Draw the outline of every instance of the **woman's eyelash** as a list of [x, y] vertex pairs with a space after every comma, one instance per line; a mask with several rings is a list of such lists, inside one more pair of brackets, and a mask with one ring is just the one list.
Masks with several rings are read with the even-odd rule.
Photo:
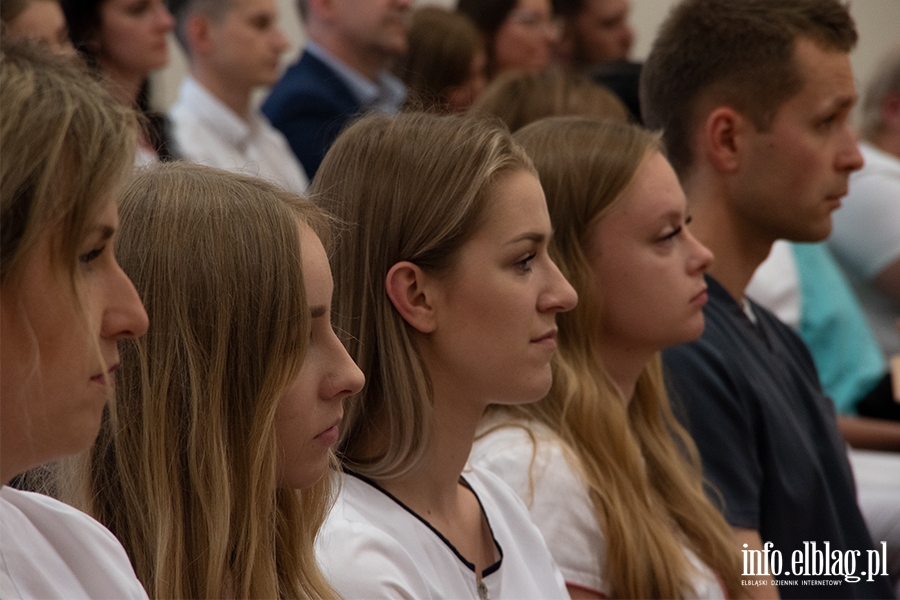
[[105, 250], [106, 246], [104, 246], [92, 250], [80, 256], [79, 257], [79, 262], [87, 264], [93, 261], [101, 255], [104, 250]]
[[683, 226], [679, 226], [676, 228], [670, 233], [666, 235], [661, 238], [662, 241], [667, 241], [672, 239], [678, 235], [683, 230]]
[[535, 253], [532, 253], [523, 259], [514, 264], [522, 270], [525, 271], [531, 270], [529, 265], [530, 261], [534, 259], [536, 255]]

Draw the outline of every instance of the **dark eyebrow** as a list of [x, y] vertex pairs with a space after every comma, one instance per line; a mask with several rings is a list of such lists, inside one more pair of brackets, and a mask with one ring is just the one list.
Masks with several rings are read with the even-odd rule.
[[310, 307], [310, 312], [312, 320], [313, 319], [321, 317], [325, 315], [327, 311], [327, 307], [323, 305], [318, 305]]
[[115, 235], [116, 229], [108, 225], [103, 225], [95, 228], [96, 231], [98, 231], [101, 241], [106, 241], [110, 239]]

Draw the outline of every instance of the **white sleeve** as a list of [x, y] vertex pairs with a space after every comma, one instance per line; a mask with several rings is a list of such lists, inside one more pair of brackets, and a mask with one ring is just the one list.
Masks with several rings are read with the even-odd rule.
[[431, 593], [414, 560], [398, 542], [377, 528], [361, 523], [329, 518], [320, 533], [317, 542], [317, 555], [325, 576], [343, 598], [347, 600], [378, 598], [412, 600], [431, 597]]
[[841, 208], [833, 213], [833, 231], [827, 242], [845, 269], [865, 280], [871, 279], [893, 262], [900, 259], [900, 160], [862, 145], [862, 150], [867, 163], [863, 170], [850, 176], [849, 193], [842, 202]]
[[612, 591], [603, 577], [602, 567], [605, 563], [605, 541], [585, 485], [566, 459], [565, 450], [560, 442], [545, 437], [537, 438], [537, 453], [531, 436], [524, 428], [513, 426], [496, 430], [478, 441], [472, 460], [473, 463], [496, 474], [515, 490], [528, 507], [532, 518], [544, 537], [551, 554], [562, 572], [567, 583], [597, 591], [608, 596]]

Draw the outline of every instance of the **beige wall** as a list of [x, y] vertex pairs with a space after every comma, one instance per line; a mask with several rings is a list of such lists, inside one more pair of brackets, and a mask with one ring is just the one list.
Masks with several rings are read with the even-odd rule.
[[[900, 43], [900, 37], [897, 33], [897, 25], [900, 21], [900, 0], [853, 0], [851, 4], [851, 11], [856, 21], [860, 36], [860, 42], [851, 56], [858, 87], [866, 82], [883, 53], [892, 45]], [[631, 0], [633, 8], [632, 21], [636, 31], [636, 40], [633, 57], [639, 60], [647, 55], [658, 27], [670, 9], [679, 0]], [[172, 61], [168, 67], [154, 76], [154, 103], [161, 108], [166, 108], [174, 101], [181, 78], [186, 70], [184, 57], [173, 39], [170, 43]], [[284, 57], [284, 64], [288, 64], [296, 58], [303, 40], [302, 28], [292, 0], [278, 0], [281, 11], [282, 26], [292, 43], [292, 48]], [[450, 7], [455, 5], [455, 0], [417, 0], [417, 5], [434, 4]]]

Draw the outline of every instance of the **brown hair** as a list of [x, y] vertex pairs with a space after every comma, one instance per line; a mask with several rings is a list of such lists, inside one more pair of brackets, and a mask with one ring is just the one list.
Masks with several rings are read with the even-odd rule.
[[594, 83], [584, 74], [558, 69], [549, 69], [539, 73], [510, 72], [499, 75], [488, 87], [471, 109], [471, 114], [483, 114], [498, 117], [514, 132], [527, 124], [548, 116], [580, 115], [602, 117], [624, 122], [628, 121], [628, 111], [619, 99], [607, 89]]
[[332, 597], [336, 595], [318, 568], [313, 543], [332, 500], [331, 478], [327, 476], [306, 491], [279, 488], [275, 415], [278, 404], [302, 366], [310, 329], [301, 258], [299, 224], [304, 223], [328, 241], [327, 221], [321, 210], [298, 196], [257, 179], [196, 165], [169, 163], [142, 172], [128, 188], [121, 204], [121, 238], [116, 255], [144, 302], [151, 323], [147, 336], [122, 343], [115, 412], [106, 415], [97, 443], [67, 483], [70, 498], [105, 525], [121, 540], [151, 598], [221, 598]]
[[353, 227], [337, 240], [333, 261], [336, 294], [334, 308], [335, 324], [350, 354], [366, 376], [365, 388], [348, 402], [338, 449], [346, 465], [376, 480], [400, 476], [415, 468], [427, 448], [433, 427], [431, 382], [409, 326], [387, 296], [385, 278], [390, 268], [399, 261], [411, 261], [428, 273], [439, 273], [451, 267], [459, 249], [480, 227], [494, 183], [503, 175], [516, 170], [534, 171], [531, 162], [507, 131], [488, 120], [405, 112], [394, 117], [375, 115], [364, 117], [342, 133], [328, 152], [310, 188], [315, 200]]
[[0, 248], [0, 283], [5, 283], [19, 270], [44, 230], [60, 226], [59, 256], [73, 277], [76, 265], [75, 256], [93, 221], [130, 173], [133, 162], [135, 139], [134, 114], [114, 101], [102, 85], [92, 79], [81, 65], [69, 58], [53, 56], [48, 50], [29, 41], [0, 45], [0, 135], [3, 145], [0, 186], [2, 244]]
[[837, 0], [686, 0], [675, 7], [662, 26], [642, 71], [640, 89], [641, 109], [645, 124], [652, 129], [661, 129], [672, 167], [683, 177], [693, 161], [691, 142], [696, 123], [705, 117], [700, 112], [701, 101], [728, 105], [746, 115], [761, 130], [767, 128], [780, 106], [799, 91], [803, 83], [794, 58], [795, 41], [802, 36], [825, 48], [848, 52], [856, 45], [857, 34], [853, 20], [846, 6]]
[[551, 391], [544, 401], [520, 406], [492, 408], [546, 424], [575, 459], [571, 468], [582, 474], [606, 543], [606, 563], [599, 566], [612, 587], [614, 598], [678, 598], [691, 589], [692, 567], [682, 548], [684, 544], [719, 575], [732, 598], [741, 596], [739, 555], [734, 548], [731, 530], [704, 493], [699, 456], [693, 441], [673, 416], [663, 382], [659, 353], [648, 363], [638, 379], [633, 398], [624, 400], [603, 365], [597, 333], [601, 328], [602, 281], [597, 281], [586, 254], [593, 227], [631, 183], [640, 165], [661, 147], [658, 137], [637, 126], [583, 117], [556, 117], [533, 123], [514, 134], [535, 162], [545, 193], [555, 233], [550, 254], [580, 296], [575, 310], [558, 315], [559, 350], [553, 361], [554, 375]]
[[448, 11], [437, 6], [427, 6], [416, 10], [412, 13], [408, 38], [408, 51], [395, 70], [409, 90], [408, 103], [419, 110], [433, 107], [441, 111], [447, 111], [447, 96], [449, 92], [465, 83], [469, 77], [473, 59], [484, 46], [482, 37], [472, 21], [465, 15]]

